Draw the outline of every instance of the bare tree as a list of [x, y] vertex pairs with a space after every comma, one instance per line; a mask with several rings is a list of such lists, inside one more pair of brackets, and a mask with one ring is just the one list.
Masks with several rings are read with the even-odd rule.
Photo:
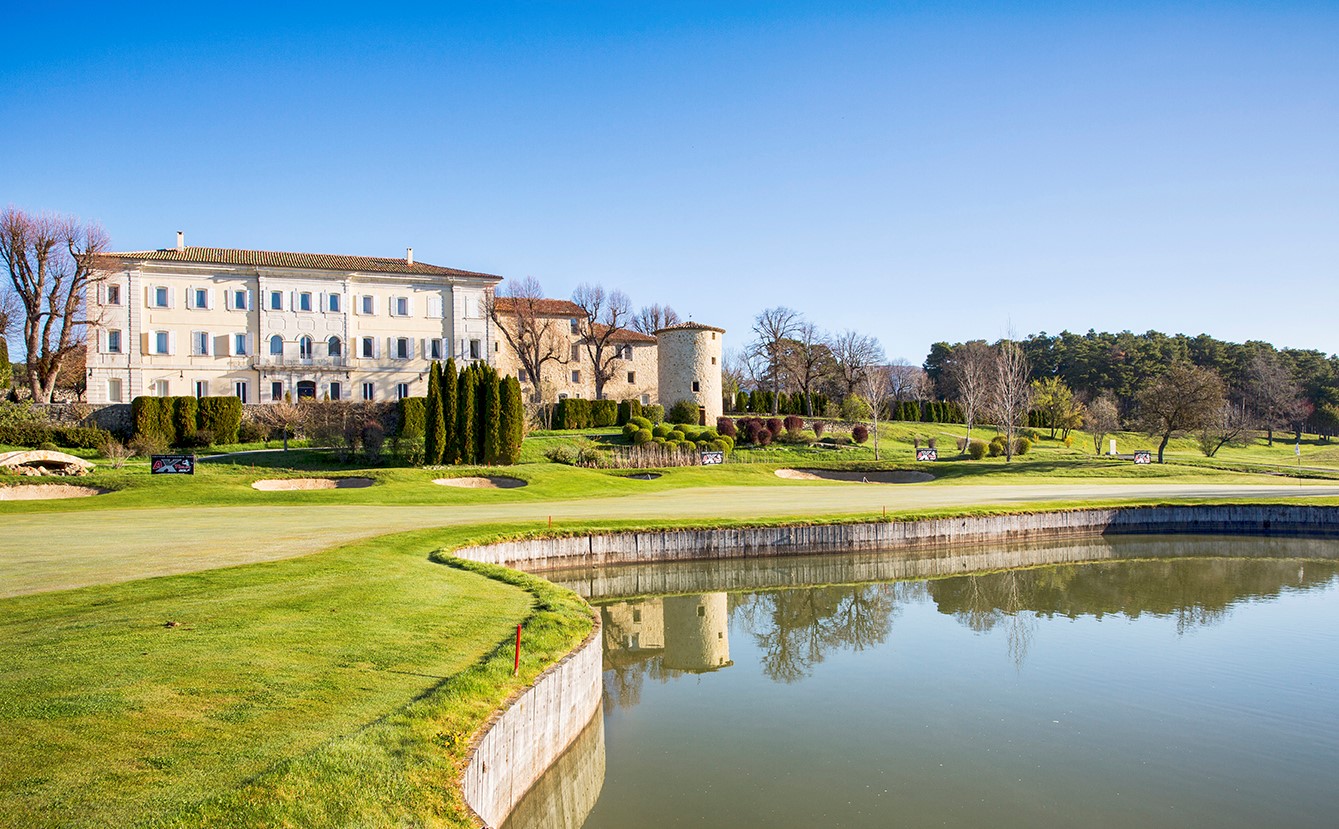
[[1119, 418], [1119, 413], [1115, 403], [1109, 396], [1104, 394], [1092, 400], [1086, 407], [1086, 413], [1084, 419], [1084, 425], [1093, 439], [1095, 454], [1101, 454], [1101, 445], [1107, 435], [1118, 430], [1120, 425]]
[[997, 353], [982, 340], [965, 342], [952, 349], [947, 367], [947, 374], [954, 396], [962, 411], [967, 428], [966, 445], [970, 444], [972, 427], [982, 415], [986, 407], [994, 374]]
[[1206, 457], [1214, 457], [1223, 446], [1241, 446], [1248, 445], [1256, 425], [1243, 404], [1235, 404], [1225, 400], [1220, 409], [1204, 422], [1196, 436], [1199, 447]]
[[294, 403], [286, 393], [284, 399], [267, 405], [255, 407], [248, 409], [262, 424], [282, 432], [283, 451], [288, 451], [290, 435], [295, 433], [306, 419], [307, 415], [303, 402]]
[[1272, 447], [1274, 430], [1283, 428], [1294, 422], [1305, 404], [1301, 388], [1294, 380], [1290, 372], [1276, 353], [1264, 352], [1254, 355], [1247, 367], [1247, 394], [1262, 426], [1267, 430], [1267, 444]]
[[727, 349], [723, 355], [722, 364], [722, 388], [723, 396], [729, 396], [732, 401], [731, 410], [733, 410], [733, 400], [738, 394], [749, 377], [749, 368], [746, 360], [738, 349]]
[[533, 277], [526, 277], [501, 287], [497, 295], [490, 295], [487, 300], [487, 308], [490, 319], [506, 340], [527, 373], [532, 388], [531, 399], [537, 411], [546, 410], [544, 394], [545, 387], [544, 368], [550, 363], [566, 365], [570, 351], [562, 334], [566, 322], [544, 311], [545, 300], [541, 284]]
[[784, 350], [784, 342], [795, 334], [803, 320], [799, 313], [784, 306], [779, 306], [774, 308], [766, 309], [756, 317], [753, 326], [755, 337], [750, 349], [761, 358], [766, 368], [766, 379], [771, 387], [772, 395], [772, 415], [778, 414], [778, 399], [783, 369], [781, 358]]
[[814, 416], [812, 397], [816, 388], [834, 372], [835, 364], [824, 333], [813, 322], [803, 321], [797, 327], [794, 336], [784, 343], [781, 358], [783, 371], [794, 385], [804, 395], [806, 416]]
[[622, 358], [622, 350], [618, 343], [621, 333], [627, 330], [631, 313], [630, 299], [621, 291], [617, 290], [607, 294], [601, 284], [591, 285], [584, 283], [577, 287], [573, 294], [573, 302], [582, 309], [584, 316], [579, 323], [579, 335], [592, 365], [595, 399], [604, 399], [604, 386], [614, 375], [618, 360]]
[[837, 374], [843, 386], [843, 396], [849, 396], [856, 393], [860, 386], [865, 372], [872, 366], [882, 363], [884, 359], [883, 349], [876, 338], [848, 329], [832, 337], [829, 341], [829, 347], [836, 363]]
[[997, 345], [998, 354], [991, 379], [988, 408], [992, 417], [1005, 437], [1005, 450], [1006, 462], [1010, 462], [1015, 451], [1017, 433], [1026, 421], [1031, 405], [1031, 389], [1028, 363], [1022, 348], [1014, 341], [1006, 338]]
[[644, 306], [631, 318], [631, 328], [640, 333], [651, 335], [663, 328], [678, 324], [682, 320], [671, 306], [662, 306], [658, 303], [648, 306]]
[[861, 376], [860, 389], [870, 404], [874, 443], [874, 458], [877, 462], [880, 458], [879, 435], [880, 413], [888, 401], [893, 387], [893, 371], [889, 365], [870, 366]]
[[72, 367], [72, 357], [83, 342], [86, 324], [86, 291], [102, 279], [100, 256], [108, 250], [108, 239], [101, 227], [93, 223], [85, 224], [73, 218], [47, 215], [33, 216], [10, 206], [0, 216], [0, 255], [8, 269], [11, 282], [23, 313], [23, 340], [26, 351], [28, 385], [34, 401], [51, 403], [61, 372]]
[[889, 389], [889, 398], [895, 402], [921, 401], [928, 398], [932, 393], [932, 385], [925, 371], [919, 366], [913, 365], [905, 360], [897, 360], [885, 367], [888, 375]]
[[1182, 362], [1174, 364], [1168, 371], [1141, 391], [1138, 396], [1140, 426], [1151, 435], [1161, 437], [1158, 453], [1158, 462], [1163, 464], [1165, 448], [1173, 436], [1201, 428], [1221, 411], [1225, 401], [1224, 385], [1217, 372]]

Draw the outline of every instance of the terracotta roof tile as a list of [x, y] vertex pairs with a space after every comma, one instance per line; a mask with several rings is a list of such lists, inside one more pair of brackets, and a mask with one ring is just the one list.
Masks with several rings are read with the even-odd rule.
[[[570, 318], [569, 317], [583, 318], [586, 314], [579, 306], [569, 300], [551, 299], [544, 299], [526, 300], [527, 305], [532, 303], [535, 315]], [[516, 313], [517, 299], [510, 297], [497, 297], [495, 301], [498, 312], [503, 313]]]
[[[610, 337], [610, 341], [616, 342], [633, 343], [654, 344], [657, 342], [656, 337], [628, 329], [620, 329]], [[605, 326], [596, 326], [596, 332], [601, 334], [605, 330]]]
[[271, 267], [406, 274], [414, 275], [478, 277], [501, 280], [500, 276], [416, 262], [410, 266], [404, 258], [375, 257], [267, 251], [218, 248], [187, 247], [180, 251], [174, 248], [167, 249], [104, 254], [108, 258], [126, 261], [150, 261]]
[[691, 321], [687, 321], [664, 327], [655, 332], [657, 335], [663, 332], [682, 330], [699, 330], [712, 331], [724, 334], [726, 329], [707, 325]]

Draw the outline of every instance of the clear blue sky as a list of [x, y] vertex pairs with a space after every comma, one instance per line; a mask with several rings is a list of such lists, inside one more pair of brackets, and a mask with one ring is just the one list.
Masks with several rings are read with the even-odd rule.
[[728, 344], [742, 343], [753, 315], [766, 305], [789, 304], [829, 329], [856, 328], [877, 334], [891, 356], [921, 361], [931, 342], [1059, 330], [1152, 328], [1339, 351], [1339, 4], [943, 3], [558, 3], [447, 4], [400, 12], [377, 4], [195, 8], [192, 3], [125, 11], [112, 4], [29, 4], [9, 10], [0, 76], [0, 203], [100, 220], [119, 250], [169, 246], [180, 228], [195, 245], [400, 256], [412, 244], [420, 261], [539, 279], [552, 296], [565, 296], [582, 280], [624, 288], [638, 305], [659, 301], [729, 330]]

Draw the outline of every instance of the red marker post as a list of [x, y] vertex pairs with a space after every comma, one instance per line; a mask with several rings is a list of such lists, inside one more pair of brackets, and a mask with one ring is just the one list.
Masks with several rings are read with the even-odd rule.
[[516, 631], [515, 656], [513, 676], [518, 675], [519, 671], [519, 661], [521, 642], [521, 635], [522, 625], [518, 623]]

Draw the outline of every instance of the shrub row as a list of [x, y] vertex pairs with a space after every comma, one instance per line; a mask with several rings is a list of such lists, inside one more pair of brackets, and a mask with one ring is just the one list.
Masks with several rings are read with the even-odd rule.
[[573, 430], [626, 425], [632, 418], [643, 416], [644, 412], [650, 410], [659, 410], [657, 406], [642, 407], [640, 401], [634, 400], [617, 401], [608, 399], [594, 400], [579, 398], [563, 398], [558, 401], [553, 411], [552, 428], [562, 430]]
[[243, 410], [240, 398], [230, 396], [208, 397], [161, 397], [141, 396], [132, 399], [133, 438], [142, 438], [169, 446], [206, 446], [214, 443], [229, 444], [238, 442]]

